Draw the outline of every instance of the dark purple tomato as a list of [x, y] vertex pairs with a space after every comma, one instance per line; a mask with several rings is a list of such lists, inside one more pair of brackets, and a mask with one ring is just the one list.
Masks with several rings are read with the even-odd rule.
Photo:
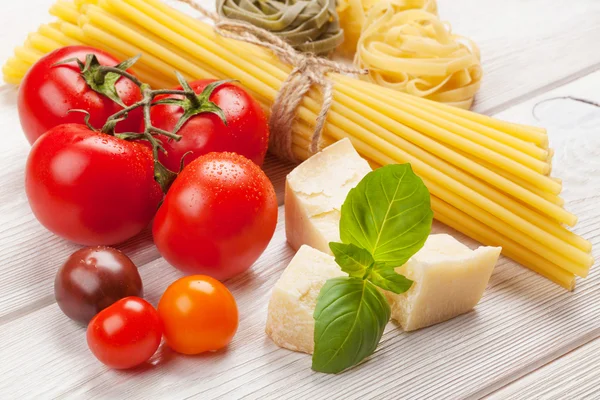
[[84, 248], [72, 254], [58, 271], [55, 281], [55, 294], [57, 302], [62, 311], [70, 318], [86, 325], [96, 314], [123, 298], [131, 296], [142, 297], [143, 289], [141, 278], [135, 265], [125, 254], [114, 248], [102, 246]]

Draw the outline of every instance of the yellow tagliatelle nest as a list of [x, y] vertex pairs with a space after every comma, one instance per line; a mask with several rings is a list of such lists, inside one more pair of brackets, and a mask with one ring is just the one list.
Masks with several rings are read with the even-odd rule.
[[475, 43], [464, 37], [453, 34], [448, 25], [444, 23], [433, 13], [416, 9], [399, 11], [393, 3], [381, 2], [373, 6], [367, 16], [364, 29], [359, 40], [354, 62], [358, 67], [369, 69], [369, 74], [362, 77], [375, 83], [414, 95], [468, 109], [471, 105], [474, 97], [480, 86], [482, 74], [479, 51]]
[[[348, 56], [354, 56], [361, 33], [364, 28], [368, 13], [374, 5], [385, 0], [337, 0], [337, 11], [339, 15], [340, 24], [344, 31], [344, 42], [338, 49], [339, 52]], [[437, 5], [436, 0], [391, 0], [395, 10], [399, 11], [413, 9], [421, 9], [437, 15]]]

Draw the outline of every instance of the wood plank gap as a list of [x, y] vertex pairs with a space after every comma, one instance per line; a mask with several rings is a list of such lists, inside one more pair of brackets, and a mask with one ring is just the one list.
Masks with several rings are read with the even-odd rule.
[[517, 106], [543, 94], [566, 85], [576, 80], [580, 79], [597, 71], [600, 70], [600, 63], [595, 64], [584, 68], [583, 69], [540, 87], [532, 91], [489, 108], [478, 109], [476, 103], [473, 111], [478, 113], [492, 116], [513, 107]]
[[0, 327], [5, 324], [9, 323], [15, 320], [53, 304], [55, 300], [54, 296], [49, 295], [39, 299], [30, 304], [29, 304], [24, 307], [10, 312], [0, 317]]

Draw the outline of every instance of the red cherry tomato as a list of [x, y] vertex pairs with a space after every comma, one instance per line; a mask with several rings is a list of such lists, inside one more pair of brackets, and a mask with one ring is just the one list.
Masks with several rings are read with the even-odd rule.
[[102, 311], [91, 320], [87, 330], [87, 340], [89, 348], [97, 359], [109, 367], [117, 369], [128, 369], [139, 365], [147, 361], [156, 351], [160, 345], [163, 329], [158, 313], [150, 303], [138, 297], [128, 297], [118, 301]]
[[222, 283], [208, 276], [197, 275], [180, 279], [168, 287], [161, 299], [158, 306], [158, 312], [163, 323], [166, 342], [175, 351], [185, 354], [197, 354], [208, 351], [215, 351], [227, 346], [235, 335], [238, 325], [238, 310], [234, 297]]
[[182, 271], [192, 274], [205, 274], [221, 280], [227, 279], [248, 269], [264, 251], [273, 235], [277, 220], [277, 202], [273, 186], [262, 170], [248, 159], [234, 153], [211, 153], [197, 159], [187, 166], [173, 184], [157, 214], [153, 226], [154, 239], [159, 251], [168, 262]]
[[26, 192], [34, 215], [47, 229], [68, 240], [85, 245], [109, 245], [125, 241], [138, 233], [150, 223], [162, 198], [162, 192], [153, 177], [153, 158], [149, 149], [138, 143], [125, 141], [112, 136], [92, 131], [84, 125], [69, 124], [57, 126], [38, 139], [31, 149], [26, 166]]
[[[44, 56], [31, 67], [21, 83], [18, 96], [18, 109], [22, 127], [29, 142], [33, 143], [45, 132], [58, 125], [68, 123], [83, 123], [85, 117], [80, 113], [66, 113], [72, 109], [82, 109], [90, 112], [90, 123], [98, 129], [102, 127], [108, 117], [123, 108], [109, 98], [94, 91], [89, 87], [80, 74], [80, 69], [75, 62], [63, 65], [54, 65], [67, 59], [76, 58], [84, 62], [87, 54], [95, 54], [101, 65], [110, 66], [118, 65], [119, 61], [104, 51], [85, 46], [68, 46], [54, 51]], [[141, 100], [141, 94], [139, 88], [129, 80], [122, 77], [116, 84], [116, 90], [122, 100], [127, 106]], [[127, 120], [120, 122], [117, 126], [117, 132], [135, 131], [139, 128], [142, 118], [141, 110], [137, 109], [130, 113]]]
[[[208, 99], [222, 109], [226, 117], [226, 126], [217, 114], [206, 112], [195, 115], [188, 120], [177, 133], [183, 137], [179, 142], [162, 140], [168, 155], [161, 153], [159, 159], [165, 166], [173, 171], [179, 170], [181, 160], [184, 154], [191, 151], [185, 158], [186, 165], [199, 156], [212, 152], [235, 152], [248, 158], [258, 165], [262, 165], [268, 146], [269, 130], [265, 115], [258, 102], [254, 99], [242, 88], [230, 83], [224, 83], [216, 88]], [[152, 107], [151, 118], [153, 126], [172, 132], [184, 112], [182, 107], [171, 105], [161, 105]], [[191, 88], [199, 95], [206, 87], [215, 80], [198, 80], [190, 83]], [[157, 101], [167, 97], [177, 99], [184, 97], [176, 95], [156, 97]], [[176, 89], [181, 91], [181, 86]]]

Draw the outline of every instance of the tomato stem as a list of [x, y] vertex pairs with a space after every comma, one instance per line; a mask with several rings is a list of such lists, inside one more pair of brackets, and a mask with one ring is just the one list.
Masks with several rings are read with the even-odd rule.
[[155, 96], [162, 95], [182, 95], [183, 93], [183, 91], [182, 90], [170, 89], [161, 89], [157, 90], [153, 90], [153, 92]]
[[87, 110], [79, 109], [71, 109], [67, 111], [67, 114], [74, 113], [80, 113], [84, 114], [84, 122], [87, 127], [91, 130], [93, 131], [97, 131], [97, 129], [91, 125], [90, 120], [91, 115], [90, 114]]
[[143, 85], [143, 81], [142, 83], [138, 78], [124, 70], [123, 70], [118, 67], [104, 66], [102, 66], [98, 68], [100, 75], [106, 75], [106, 74], [111, 72], [122, 76], [130, 80], [135, 84], [140, 87]]
[[[191, 87], [183, 75], [176, 70], [176, 76], [181, 87], [182, 87], [184, 96], [186, 97], [189, 102], [190, 106], [194, 108], [198, 108], [202, 106], [202, 101], [198, 97], [195, 92]], [[175, 132], [178, 130], [176, 128]]]
[[[171, 140], [179, 141], [182, 137], [176, 134], [153, 126], [152, 124], [150, 111], [155, 97], [159, 95], [164, 94], [167, 90], [152, 90], [150, 85], [141, 82], [134, 77], [134, 83], [139, 85], [141, 90], [142, 96], [141, 100], [119, 111], [108, 118], [102, 130], [103, 133], [114, 135], [114, 128], [117, 122], [127, 118], [127, 115], [132, 111], [138, 108], [142, 108], [144, 124], [144, 133], [139, 133], [131, 132], [116, 134], [117, 137], [124, 140], [145, 140], [149, 142], [152, 148], [154, 164], [154, 177], [165, 194], [179, 173], [171, 171], [159, 162], [159, 151], [166, 152], [160, 141], [154, 135], [162, 135]], [[107, 71], [117, 73], [129, 79], [129, 74], [123, 71], [118, 72], [112, 71], [112, 67], [107, 67]], [[183, 91], [169, 90], [169, 94], [183, 94]]]
[[154, 91], [152, 91], [149, 85], [142, 85], [143, 105], [144, 133], [145, 139], [149, 141], [152, 147], [154, 162], [154, 177], [164, 193], [166, 194], [171, 185], [179, 174], [169, 170], [159, 161], [159, 150], [166, 154], [166, 151], [159, 141], [154, 137], [154, 133], [163, 135], [176, 141], [181, 140], [181, 136], [155, 127], [152, 124], [150, 110], [151, 112], [152, 103], [156, 94]]
[[[177, 176], [179, 172], [169, 171], [159, 160], [159, 152], [167, 153], [161, 142], [154, 135], [161, 135], [171, 140], [179, 141], [182, 137], [176, 133], [188, 119], [197, 114], [204, 113], [212, 113], [218, 115], [225, 125], [227, 125], [227, 119], [222, 109], [208, 99], [216, 88], [231, 81], [216, 81], [207, 86], [201, 94], [197, 95], [180, 72], [176, 72], [177, 78], [182, 88], [181, 90], [169, 89], [152, 90], [150, 86], [127, 71], [139, 59], [139, 55], [130, 59], [126, 60], [115, 66], [109, 66], [101, 65], [94, 54], [87, 54], [85, 64], [78, 59], [65, 60], [57, 65], [76, 61], [81, 71], [82, 76], [91, 89], [108, 97], [124, 108], [108, 118], [101, 132], [125, 140], [146, 140], [151, 144], [154, 163], [154, 177], [165, 194]], [[151, 116], [151, 108], [158, 105], [176, 105], [184, 108], [184, 113], [171, 133], [152, 125]], [[144, 126], [144, 133], [130, 132], [115, 134], [115, 128], [117, 123], [127, 118], [129, 112], [142, 107]], [[143, 98], [136, 103], [126, 106], [119, 97], [115, 85], [120, 78], [126, 78], [139, 87]], [[163, 95], [179, 95], [184, 99], [166, 98], [154, 101], [155, 97]], [[182, 168], [185, 155], [181, 159]], [[86, 121], [90, 120], [88, 115]]]

